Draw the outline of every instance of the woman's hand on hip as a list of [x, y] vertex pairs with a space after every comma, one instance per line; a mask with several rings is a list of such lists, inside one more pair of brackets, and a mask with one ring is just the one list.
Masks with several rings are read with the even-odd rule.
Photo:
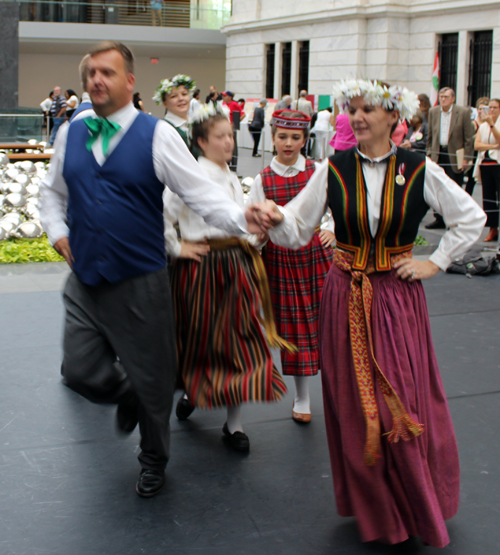
[[429, 260], [425, 261], [420, 261], [413, 258], [406, 258], [397, 262], [393, 266], [399, 279], [410, 281], [430, 279], [438, 273], [440, 269], [438, 266]]

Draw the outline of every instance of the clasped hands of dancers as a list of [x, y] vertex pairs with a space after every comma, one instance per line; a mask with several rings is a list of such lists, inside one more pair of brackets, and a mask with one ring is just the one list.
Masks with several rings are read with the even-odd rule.
[[[233, 449], [248, 451], [249, 441], [242, 427], [239, 408], [243, 402], [281, 400], [287, 389], [273, 364], [269, 345], [282, 347], [282, 371], [295, 377], [294, 419], [303, 423], [311, 419], [307, 378], [321, 370], [326, 424], [338, 514], [357, 518], [362, 540], [398, 543], [416, 535], [432, 546], [443, 547], [449, 542], [445, 523], [458, 509], [459, 474], [457, 445], [434, 352], [421, 279], [430, 278], [477, 240], [486, 220], [483, 211], [435, 164], [419, 154], [395, 148], [389, 138], [399, 118], [409, 118], [418, 106], [414, 93], [376, 81], [350, 80], [335, 86], [334, 95], [340, 108], [347, 112], [359, 146], [336, 154], [317, 166], [299, 154], [307, 138], [308, 116], [292, 111], [274, 113], [273, 138], [278, 154], [253, 183], [250, 206], [245, 207], [240, 183], [227, 166], [233, 147], [233, 129], [222, 107], [204, 107], [194, 119], [191, 136], [185, 132], [186, 93], [194, 83], [184, 74], [162, 82], [154, 98], [168, 109], [164, 122], [136, 111], [131, 103], [135, 80], [132, 53], [121, 43], [106, 42], [93, 49], [80, 65], [82, 83], [92, 99], [96, 119], [109, 122], [113, 133], [96, 136], [86, 117], [60, 129], [50, 171], [42, 186], [42, 221], [52, 243], [73, 268], [63, 293], [66, 310], [62, 372], [66, 385], [93, 402], [117, 403], [117, 424], [127, 434], [139, 423], [141, 433], [140, 474], [135, 490], [142, 497], [152, 497], [163, 488], [169, 453], [169, 421], [178, 367], [186, 394], [179, 409], [225, 407], [229, 410], [223, 432]], [[429, 207], [442, 214], [449, 227], [435, 253], [425, 262], [413, 260], [411, 250], [420, 223]], [[318, 227], [327, 210], [335, 224], [337, 247], [332, 257], [331, 237]], [[174, 261], [170, 279], [166, 266], [165, 246]], [[179, 244], [174, 225], [178, 220], [182, 240]], [[260, 258], [263, 239], [269, 239]], [[266, 320], [261, 327], [261, 306]]]

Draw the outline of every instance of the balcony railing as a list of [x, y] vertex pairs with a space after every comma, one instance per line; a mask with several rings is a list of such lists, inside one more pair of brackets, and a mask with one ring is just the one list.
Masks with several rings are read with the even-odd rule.
[[170, 0], [166, 1], [150, 0], [117, 0], [113, 2], [91, 0], [76, 2], [71, 1], [23, 0], [14, 0], [19, 4], [20, 14], [20, 21], [103, 24], [146, 26], [154, 26], [211, 29], [219, 29], [228, 22], [231, 15], [231, 3], [223, 0]]

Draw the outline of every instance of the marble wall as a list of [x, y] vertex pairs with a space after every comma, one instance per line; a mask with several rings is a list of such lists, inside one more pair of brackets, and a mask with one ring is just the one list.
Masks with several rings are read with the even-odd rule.
[[19, 11], [19, 4], [11, 2], [0, 2], [0, 108], [5, 109], [16, 108], [18, 105], [18, 35]]
[[[459, 32], [459, 42], [457, 86], [457, 103], [466, 103], [469, 57], [469, 43], [474, 31], [493, 30], [492, 95], [500, 96], [500, 10], [488, 0], [481, 0], [468, 4], [450, 1], [443, 7], [440, 2], [403, 0], [389, 2], [384, 0], [366, 0], [351, 2], [336, 0], [320, 0], [309, 14], [304, 14], [305, 3], [292, 1], [282, 5], [280, 18], [277, 3], [270, 0], [233, 0], [233, 11], [235, 16], [223, 30], [227, 35], [226, 83], [236, 94], [249, 97], [261, 97], [265, 92], [266, 44], [310, 40], [309, 94], [330, 94], [332, 84], [340, 78], [355, 77], [377, 78], [407, 86], [415, 91], [429, 94], [435, 53], [440, 36], [444, 33]], [[291, 94], [296, 97], [297, 91], [291, 90]], [[279, 91], [275, 89], [275, 96], [279, 96]], [[272, 14], [272, 19], [263, 16]]]

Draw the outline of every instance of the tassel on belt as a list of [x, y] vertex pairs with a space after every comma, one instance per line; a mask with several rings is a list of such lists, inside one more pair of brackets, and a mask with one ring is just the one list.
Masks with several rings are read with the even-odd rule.
[[[371, 325], [371, 311], [373, 295], [373, 289], [368, 276], [376, 271], [372, 259], [364, 271], [352, 270], [353, 257], [351, 253], [336, 249], [334, 256], [333, 263], [343, 271], [350, 272], [352, 277], [349, 301], [349, 322], [351, 346], [356, 377], [362, 407], [366, 424], [366, 437], [364, 459], [366, 465], [374, 465], [379, 457], [378, 451], [380, 443], [380, 423], [373, 382], [370, 369], [370, 359], [372, 360], [377, 381], [393, 419], [393, 429], [387, 433], [389, 442], [395, 443], [402, 439], [406, 441], [418, 436], [423, 432], [424, 426], [411, 418], [399, 397], [385, 376], [375, 358]], [[403, 253], [391, 256], [391, 263], [411, 256], [411, 250]]]
[[245, 253], [249, 255], [252, 263], [262, 304], [264, 314], [264, 318], [261, 322], [265, 330], [267, 340], [270, 346], [285, 349], [291, 353], [297, 353], [299, 348], [280, 337], [277, 332], [274, 317], [268, 280], [264, 264], [258, 251], [252, 245], [245, 241], [236, 237], [229, 237], [231, 238], [209, 239], [207, 242], [211, 250], [223, 250], [235, 247], [241, 247]]

